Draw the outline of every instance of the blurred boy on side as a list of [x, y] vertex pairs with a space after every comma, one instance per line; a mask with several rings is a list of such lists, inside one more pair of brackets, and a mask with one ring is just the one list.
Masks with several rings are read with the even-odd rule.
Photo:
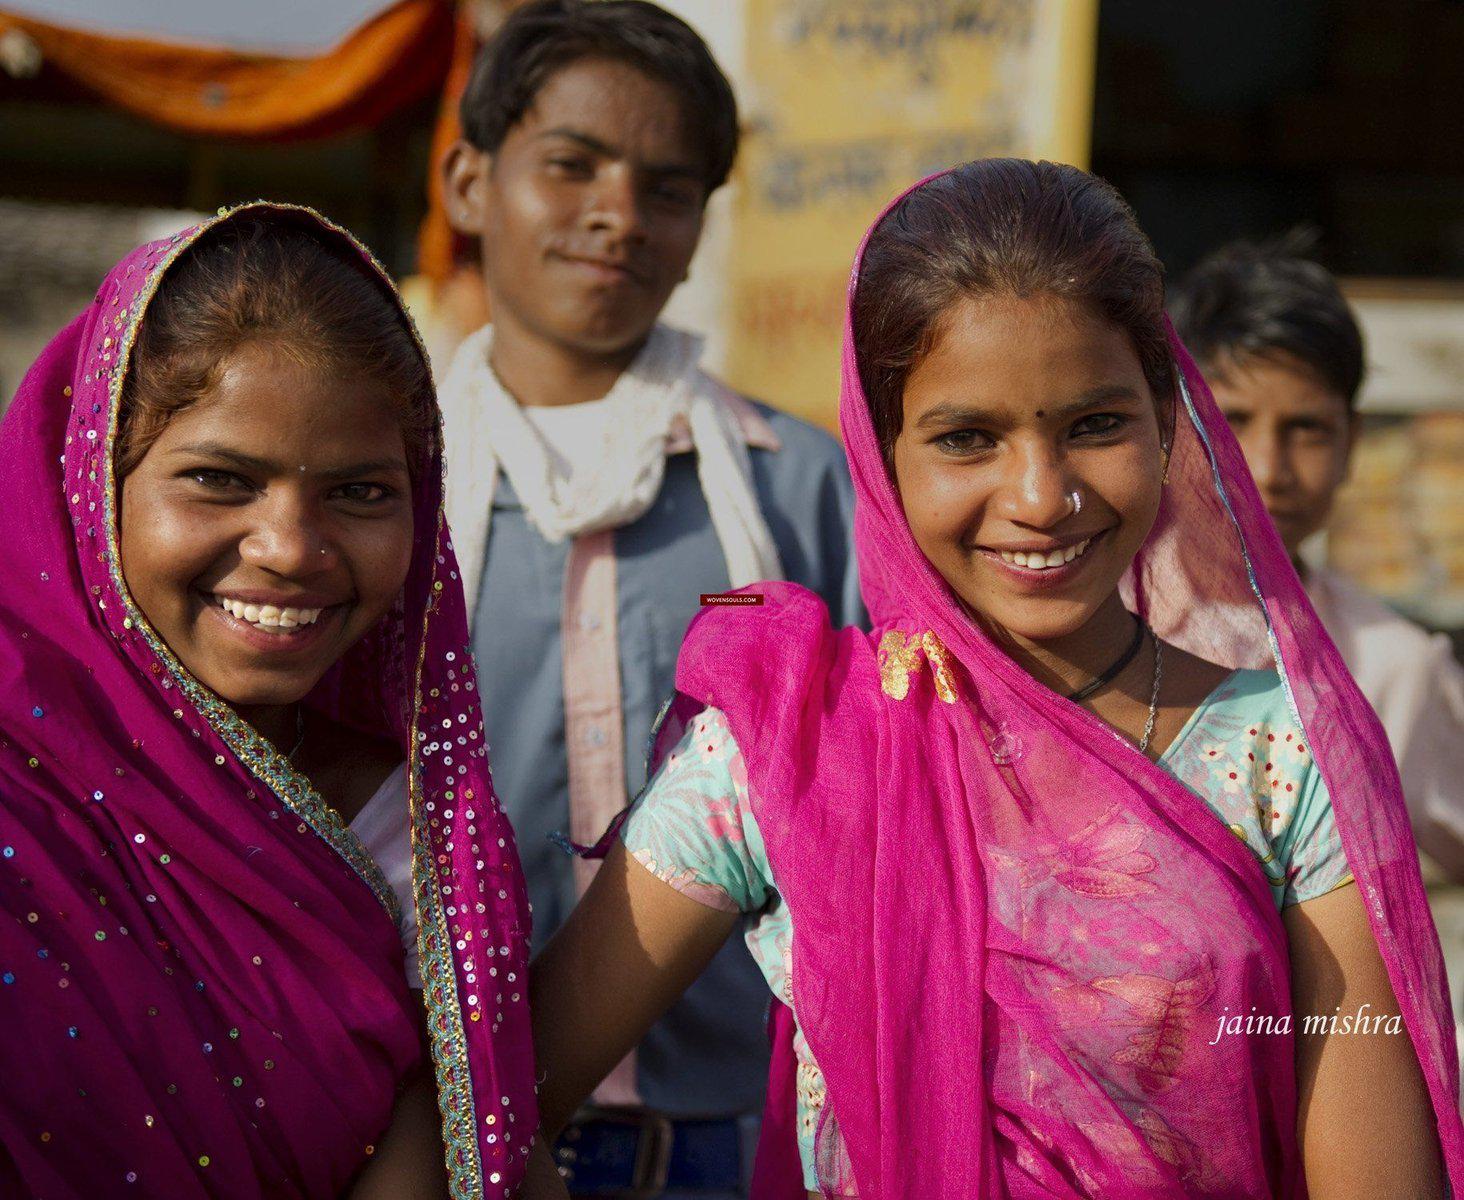
[[1305, 566], [1298, 554], [1303, 541], [1326, 526], [1337, 490], [1345, 480], [1360, 425], [1355, 406], [1365, 370], [1361, 331], [1334, 278], [1322, 267], [1280, 246], [1237, 243], [1204, 260], [1175, 290], [1170, 307], [1179, 334], [1200, 365], [1245, 454], [1256, 483], [1323, 622], [1390, 736], [1419, 847], [1456, 882], [1464, 882], [1464, 674], [1446, 637], [1428, 633], [1333, 571]]

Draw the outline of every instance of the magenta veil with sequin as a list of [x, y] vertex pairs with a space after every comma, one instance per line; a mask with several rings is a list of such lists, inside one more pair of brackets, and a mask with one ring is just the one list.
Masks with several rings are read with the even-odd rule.
[[356, 838], [290, 763], [186, 672], [132, 602], [121, 576], [112, 454], [119, 398], [134, 339], [160, 278], [204, 233], [242, 211], [292, 223], [344, 246], [400, 305], [384, 272], [350, 236], [307, 210], [251, 204], [131, 254], [109, 274], [92, 304], [51, 342], [25, 378], [0, 432], [0, 994], [0, 1191], [7, 1196], [337, 1197], [388, 1128], [399, 1085], [419, 1067], [424, 1002], [444, 1125], [444, 1149], [454, 1198], [508, 1196], [521, 1178], [537, 1122], [526, 1001], [527, 905], [510, 829], [494, 797], [468, 645], [465, 607], [443, 514], [441, 437], [433, 438], [414, 486], [415, 539], [409, 576], [398, 606], [322, 682], [307, 702], [400, 745], [408, 764], [423, 996], [407, 989], [394, 893]]
[[[1302, 1197], [1293, 1037], [1266, 1032], [1212, 1040], [1222, 1013], [1291, 1013], [1286, 935], [1254, 857], [1197, 797], [1088, 712], [1038, 684], [981, 633], [916, 546], [878, 448], [846, 323], [840, 420], [857, 491], [857, 558], [874, 632], [831, 629], [821, 601], [791, 584], [760, 584], [764, 606], [707, 608], [692, 624], [678, 667], [681, 713], [709, 704], [724, 710], [747, 763], [752, 803], [778, 887], [795, 924], [791, 973], [797, 1020], [826, 1079], [828, 1102], [818, 1137], [820, 1179], [833, 1187], [846, 1149], [860, 1199]], [[1160, 516], [1123, 586], [1127, 602], [1165, 639], [1226, 666], [1277, 666], [1330, 792], [1341, 837], [1432, 1098], [1448, 1176], [1457, 1195], [1464, 1181], [1457, 1061], [1443, 968], [1391, 755], [1380, 727], [1321, 627], [1248, 475], [1238, 446], [1183, 346], [1171, 340], [1180, 378], [1171, 474]], [[755, 1196], [803, 1195], [789, 1126], [790, 1065], [776, 1060], [768, 1128]]]

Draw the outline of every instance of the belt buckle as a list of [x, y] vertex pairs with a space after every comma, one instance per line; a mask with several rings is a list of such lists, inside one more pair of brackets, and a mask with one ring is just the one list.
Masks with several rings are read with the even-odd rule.
[[633, 1179], [636, 1196], [648, 1198], [659, 1196], [666, 1188], [674, 1131], [670, 1119], [658, 1113], [646, 1111], [640, 1113], [640, 1133]]
[[[635, 1159], [631, 1167], [628, 1187], [593, 1193], [609, 1200], [656, 1200], [663, 1192], [668, 1182], [674, 1127], [670, 1119], [656, 1112], [634, 1107], [587, 1105], [578, 1111], [563, 1135], [574, 1141], [576, 1127], [596, 1123], [625, 1127], [634, 1130], [636, 1141]], [[571, 1163], [573, 1151], [556, 1151], [555, 1155], [560, 1172], [573, 1193], [574, 1177]]]

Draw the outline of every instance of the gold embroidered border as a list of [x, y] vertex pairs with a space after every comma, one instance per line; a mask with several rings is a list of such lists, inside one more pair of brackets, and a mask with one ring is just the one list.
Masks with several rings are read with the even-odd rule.
[[[434, 587], [429, 587], [413, 680], [413, 701], [409, 732], [410, 747], [409, 794], [414, 889], [418, 918], [418, 949], [431, 1051], [434, 1064], [451, 1200], [477, 1200], [485, 1194], [473, 1090], [450, 931], [433, 859], [429, 821], [422, 800], [418, 729], [423, 706], [422, 683]], [[437, 584], [437, 553], [445, 520], [444, 503], [440, 498], [433, 544], [432, 584]], [[438, 420], [439, 446], [443, 435], [440, 413]]]
[[[360, 841], [300, 773], [228, 705], [189, 674], [136, 607], [121, 573], [115, 500], [114, 455], [123, 379], [141, 322], [160, 281], [178, 257], [211, 228], [251, 208], [304, 213], [345, 239], [360, 252], [397, 300], [423, 361], [431, 364], [419, 333], [385, 268], [350, 233], [309, 207], [256, 201], [221, 212], [168, 250], [132, 301], [132, 313], [119, 345], [116, 370], [109, 384], [108, 430], [104, 448], [103, 499], [109, 573], [128, 616], [183, 690], [241, 762], [340, 855], [369, 886], [395, 922], [400, 922], [400, 900]], [[443, 1125], [444, 1150], [453, 1200], [476, 1200], [484, 1194], [474, 1100], [447, 917], [434, 878], [430, 837], [422, 804], [418, 721], [431, 601], [429, 592], [413, 678], [413, 707], [406, 753], [415, 897], [424, 1000]], [[444, 519], [443, 499], [439, 496], [431, 582], [437, 582], [436, 549]], [[436, 415], [438, 448], [443, 442], [441, 410]]]

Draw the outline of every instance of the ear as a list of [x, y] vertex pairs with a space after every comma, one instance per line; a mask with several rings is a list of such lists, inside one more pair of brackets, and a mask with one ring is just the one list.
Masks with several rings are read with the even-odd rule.
[[1167, 394], [1160, 395], [1156, 401], [1156, 414], [1158, 422], [1161, 444], [1164, 448], [1166, 465], [1175, 444], [1177, 431], [1176, 425], [1182, 401], [1180, 395], [1181, 377], [1179, 364], [1171, 360], [1173, 383]]
[[490, 155], [463, 139], [458, 139], [449, 148], [440, 166], [446, 217], [455, 233], [471, 237], [480, 235], [484, 221], [488, 173], [492, 164]]
[[1362, 416], [1354, 409], [1349, 409], [1345, 434], [1345, 447], [1343, 451], [1343, 461], [1339, 484], [1348, 481], [1351, 477], [1354, 452], [1362, 431]]

